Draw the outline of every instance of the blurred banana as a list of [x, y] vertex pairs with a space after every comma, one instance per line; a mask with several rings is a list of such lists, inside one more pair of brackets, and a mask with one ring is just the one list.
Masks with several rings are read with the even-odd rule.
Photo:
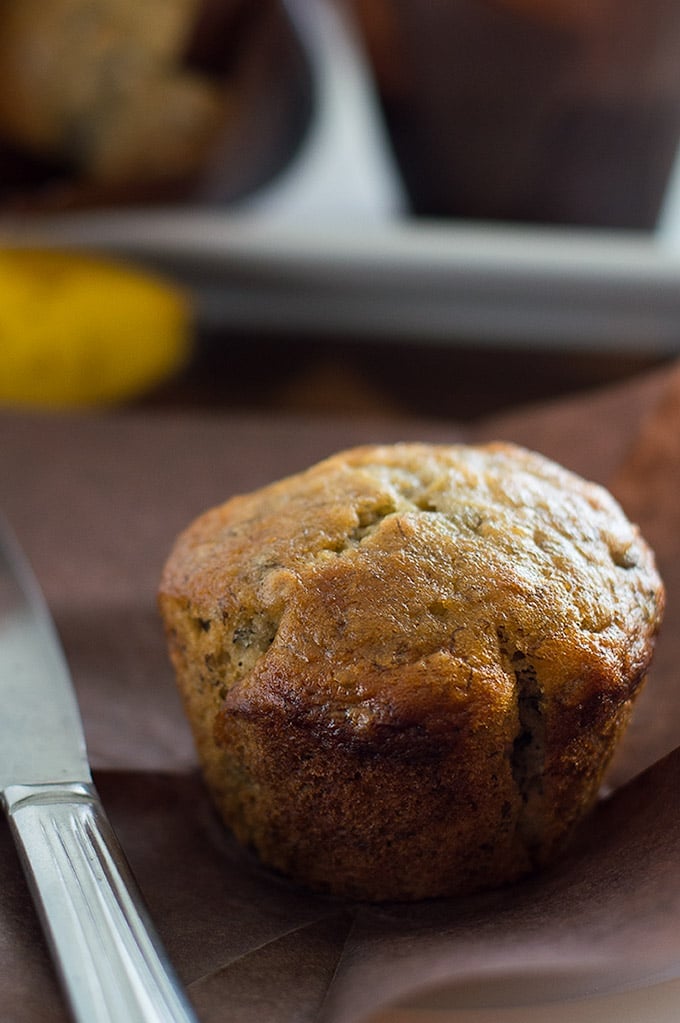
[[139, 396], [178, 371], [190, 355], [192, 338], [191, 305], [182, 290], [147, 273], [103, 259], [69, 252], [0, 248], [0, 404], [56, 409], [116, 404]]

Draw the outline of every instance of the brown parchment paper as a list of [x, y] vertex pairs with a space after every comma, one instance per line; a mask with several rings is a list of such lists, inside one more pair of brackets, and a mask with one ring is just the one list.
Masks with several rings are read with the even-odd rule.
[[[47, 416], [0, 413], [0, 505], [13, 523], [42, 583], [73, 671], [99, 790], [173, 961], [202, 1021], [357, 1023], [393, 1003], [416, 1004], [422, 991], [452, 990], [467, 978], [512, 972], [529, 983], [537, 970], [551, 972], [555, 997], [642, 983], [680, 968], [680, 695], [675, 668], [680, 650], [680, 501], [680, 368], [591, 395], [527, 410], [465, 429], [454, 424], [320, 418], [131, 414]], [[370, 907], [313, 896], [268, 873], [236, 845], [214, 816], [198, 776], [191, 738], [176, 695], [154, 599], [160, 570], [175, 535], [194, 515], [229, 496], [298, 469], [351, 443], [396, 439], [470, 440], [492, 438], [513, 439], [549, 454], [574, 470], [610, 486], [654, 546], [668, 590], [668, 612], [650, 681], [608, 779], [612, 795], [603, 800], [566, 855], [550, 869], [522, 884], [469, 899]], [[68, 1019], [5, 822], [0, 827], [0, 1017], [18, 1023]]]

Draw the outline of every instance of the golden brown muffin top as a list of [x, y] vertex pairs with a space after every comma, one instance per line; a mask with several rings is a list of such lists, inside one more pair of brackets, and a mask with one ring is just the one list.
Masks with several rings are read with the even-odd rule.
[[239, 703], [265, 687], [269, 702], [279, 699], [333, 733], [334, 741], [361, 742], [364, 727], [375, 743], [377, 727], [390, 737], [390, 723], [425, 729], [433, 739], [459, 716], [461, 727], [480, 727], [505, 701], [516, 680], [512, 668], [527, 657], [540, 676], [542, 694], [570, 709], [596, 698], [622, 702], [645, 673], [663, 610], [663, 591], [650, 549], [610, 495], [541, 456], [512, 445], [498, 443], [481, 446], [410, 444], [359, 447], [336, 455], [299, 474], [230, 501], [198, 518], [179, 538], [164, 572], [160, 597], [180, 600], [205, 635], [207, 655], [225, 661], [225, 687]]

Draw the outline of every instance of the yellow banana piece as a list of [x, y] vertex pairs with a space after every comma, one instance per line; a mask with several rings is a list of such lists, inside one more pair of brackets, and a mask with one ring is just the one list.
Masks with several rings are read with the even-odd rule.
[[189, 300], [180, 289], [148, 274], [115, 262], [70, 252], [0, 248], [0, 403], [51, 409], [115, 404], [139, 396], [178, 371], [190, 355], [192, 339], [191, 309]]

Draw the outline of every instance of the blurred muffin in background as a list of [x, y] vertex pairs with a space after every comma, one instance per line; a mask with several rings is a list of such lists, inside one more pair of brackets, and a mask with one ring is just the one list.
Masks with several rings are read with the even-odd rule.
[[259, 156], [271, 138], [271, 123], [265, 124], [269, 137], [255, 148], [250, 143], [256, 94], [261, 105], [277, 74], [285, 75], [282, 53], [281, 10], [274, 0], [254, 5], [240, 0], [119, 0], [4, 0], [0, 10], [0, 191], [5, 201], [29, 190], [31, 202], [50, 206], [186, 195], [219, 144], [224, 148], [225, 137], [233, 146], [236, 162], [245, 163], [243, 148]]
[[423, 216], [623, 228], [648, 230], [655, 227], [676, 160], [680, 138], [680, 6], [676, 0], [505, 0], [439, 0], [425, 5], [415, 0], [348, 0], [359, 17], [377, 78], [390, 137], [413, 212]]

